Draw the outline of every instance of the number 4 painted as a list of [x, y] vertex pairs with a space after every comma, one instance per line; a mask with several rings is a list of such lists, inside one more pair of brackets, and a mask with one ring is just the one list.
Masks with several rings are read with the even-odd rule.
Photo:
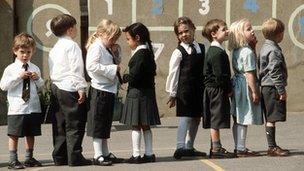
[[108, 6], [108, 15], [113, 15], [113, 0], [105, 0]]

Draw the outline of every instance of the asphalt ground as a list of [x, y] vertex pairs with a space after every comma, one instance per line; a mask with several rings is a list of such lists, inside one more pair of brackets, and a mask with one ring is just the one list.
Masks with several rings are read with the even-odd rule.
[[[52, 149], [52, 136], [51, 125], [47, 124], [42, 126], [42, 136], [37, 137], [34, 153], [34, 157], [42, 162], [43, 167], [31, 168], [26, 168], [25, 170], [39, 171], [68, 170], [111, 170], [115, 171], [124, 170], [136, 171], [138, 170], [165, 171], [202, 170], [210, 171], [214, 170], [221, 171], [228, 171], [259, 170], [263, 171], [268, 170], [278, 171], [282, 170], [304, 170], [304, 113], [289, 113], [287, 117], [287, 122], [281, 123], [277, 123], [277, 133], [276, 131], [277, 142], [281, 147], [289, 149], [291, 153], [289, 157], [269, 157], [266, 155], [267, 147], [267, 143], [265, 135], [264, 126], [249, 126], [247, 138], [247, 147], [253, 150], [261, 152], [262, 156], [254, 157], [227, 159], [192, 158], [187, 158], [180, 160], [175, 160], [172, 156], [175, 150], [177, 123], [177, 118], [173, 117], [161, 119], [162, 125], [152, 128], [154, 152], [157, 158], [155, 163], [141, 164], [129, 164], [123, 163], [110, 166], [83, 166], [79, 167], [59, 166], [54, 166], [51, 155]], [[132, 155], [131, 130], [127, 127], [114, 121], [112, 129], [111, 137], [108, 144], [111, 152], [119, 157], [128, 158]], [[0, 126], [0, 170], [7, 170], [7, 162], [9, 158], [7, 141], [8, 143], [8, 138], [6, 134], [7, 130], [7, 126]], [[210, 143], [210, 137], [209, 130], [205, 130], [200, 126], [196, 138], [195, 145], [195, 149], [209, 153]], [[221, 140], [224, 147], [229, 151], [233, 151], [234, 147], [231, 129], [221, 130]], [[92, 158], [94, 153], [91, 138], [85, 136], [83, 143], [83, 153], [85, 157]], [[18, 154], [20, 162], [24, 161], [24, 139], [19, 140]], [[143, 137], [142, 139], [142, 154], [144, 151]]]

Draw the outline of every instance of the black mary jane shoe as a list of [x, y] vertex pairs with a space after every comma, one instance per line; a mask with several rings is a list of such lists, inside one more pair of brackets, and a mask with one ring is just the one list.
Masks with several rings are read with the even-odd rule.
[[20, 169], [24, 169], [25, 168], [23, 164], [22, 166], [22, 162], [21, 164], [18, 160], [13, 160], [15, 161], [10, 161], [8, 164], [8, 169], [14, 169], [15, 170]]
[[149, 155], [144, 154], [144, 155], [141, 159], [141, 163], [146, 163], [155, 162], [156, 160], [155, 154]]
[[125, 160], [123, 158], [119, 158], [114, 155], [113, 153], [109, 153], [109, 155], [105, 156], [103, 156], [104, 160], [111, 161], [113, 163], [121, 163]]
[[133, 154], [130, 158], [125, 161], [126, 163], [135, 164], [140, 164], [141, 162], [141, 156], [134, 157]]
[[[112, 165], [112, 161], [106, 159], [101, 155], [100, 157], [99, 155], [99, 157], [95, 159], [94, 157], [93, 159], [93, 165], [106, 166], [111, 166]], [[98, 160], [102, 157], [105, 159], [103, 161]]]

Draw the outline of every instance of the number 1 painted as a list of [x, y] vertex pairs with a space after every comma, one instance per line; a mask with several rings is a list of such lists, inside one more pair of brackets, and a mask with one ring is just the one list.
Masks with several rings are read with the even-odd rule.
[[105, 0], [108, 6], [108, 15], [113, 15], [113, 0]]

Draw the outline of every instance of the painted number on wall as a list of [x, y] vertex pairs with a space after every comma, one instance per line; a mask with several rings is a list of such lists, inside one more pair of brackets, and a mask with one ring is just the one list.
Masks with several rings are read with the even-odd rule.
[[209, 1], [210, 0], [199, 0], [201, 3], [201, 8], [199, 9], [199, 13], [202, 15], [204, 15], [208, 14], [210, 10]]
[[113, 15], [113, 0], [105, 0], [108, 6], [108, 15]]
[[256, 0], [246, 0], [244, 3], [243, 8], [252, 12], [257, 13], [260, 7], [259, 6]]

